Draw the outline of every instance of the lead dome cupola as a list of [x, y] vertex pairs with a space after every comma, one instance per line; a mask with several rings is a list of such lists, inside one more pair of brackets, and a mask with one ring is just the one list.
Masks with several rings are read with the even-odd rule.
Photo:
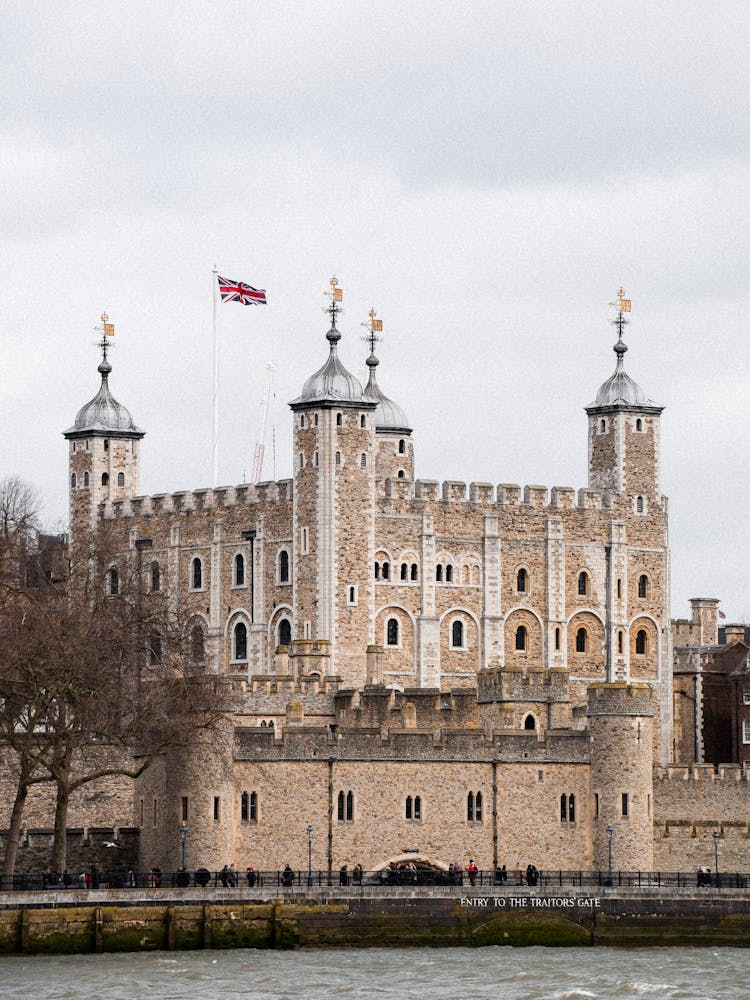
[[332, 405], [351, 404], [358, 406], [368, 406], [372, 401], [364, 395], [364, 391], [359, 380], [349, 372], [338, 357], [337, 346], [342, 336], [336, 327], [336, 317], [341, 310], [338, 305], [342, 297], [335, 275], [331, 280], [331, 291], [325, 293], [331, 300], [331, 305], [327, 309], [331, 317], [331, 327], [326, 335], [329, 345], [329, 355], [324, 365], [306, 380], [301, 393], [290, 405], [294, 407], [303, 405], [328, 403]]
[[375, 310], [371, 308], [370, 315], [369, 334], [365, 339], [370, 341], [370, 354], [366, 361], [369, 371], [368, 381], [364, 391], [365, 395], [377, 402], [375, 413], [375, 427], [377, 432], [386, 433], [398, 433], [411, 434], [411, 430], [407, 416], [401, 406], [384, 394], [377, 383], [376, 370], [379, 364], [379, 360], [374, 352], [375, 343], [380, 339], [376, 333], [382, 329], [382, 322], [375, 319]]
[[623, 298], [624, 293], [622, 288], [619, 289], [617, 302], [611, 303], [617, 310], [617, 317], [610, 322], [618, 327], [618, 339], [613, 348], [617, 358], [615, 371], [599, 388], [594, 402], [587, 407], [587, 411], [600, 408], [617, 406], [661, 409], [654, 401], [648, 398], [639, 384], [627, 374], [624, 368], [624, 356], [628, 349], [623, 340], [624, 327], [629, 323], [624, 313], [630, 313], [630, 300]]
[[[65, 436], [78, 436], [88, 434], [102, 434], [135, 437], [143, 437], [145, 433], [136, 426], [128, 409], [114, 398], [109, 388], [108, 379], [112, 369], [107, 358], [108, 344], [105, 333], [100, 344], [103, 354], [102, 360], [98, 367], [101, 378], [101, 384], [95, 396], [78, 411], [73, 426], [64, 432]], [[102, 318], [107, 328], [106, 313]]]

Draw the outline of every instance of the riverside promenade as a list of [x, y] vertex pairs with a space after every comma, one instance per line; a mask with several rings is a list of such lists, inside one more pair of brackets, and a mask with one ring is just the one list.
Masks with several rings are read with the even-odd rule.
[[721, 945], [750, 946], [750, 893], [746, 888], [637, 886], [565, 887], [508, 885], [500, 886], [408, 885], [388, 886], [363, 884], [355, 886], [230, 887], [21, 891], [0, 894], [0, 953], [42, 954], [246, 947], [281, 949], [312, 947], [539, 945]]

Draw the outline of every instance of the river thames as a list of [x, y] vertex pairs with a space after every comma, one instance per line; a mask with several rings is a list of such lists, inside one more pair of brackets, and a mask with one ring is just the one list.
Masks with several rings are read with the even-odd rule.
[[730, 1000], [748, 997], [748, 950], [732, 948], [655, 948], [631, 950], [605, 948], [536, 948], [487, 947], [479, 949], [385, 949], [278, 952], [245, 950], [37, 957], [13, 956], [0, 958], [0, 995], [3, 999], [60, 1000], [64, 998], [176, 1000], [195, 997], [204, 1000], [240, 997], [244, 1000], [344, 1000], [348, 998], [452, 1000], [621, 1000], [638, 997]]

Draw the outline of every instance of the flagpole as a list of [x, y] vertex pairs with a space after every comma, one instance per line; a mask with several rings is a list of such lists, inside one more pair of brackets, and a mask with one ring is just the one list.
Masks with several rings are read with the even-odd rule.
[[212, 272], [213, 296], [213, 435], [212, 446], [213, 488], [217, 488], [218, 482], [218, 351], [217, 328], [217, 270], [215, 265]]

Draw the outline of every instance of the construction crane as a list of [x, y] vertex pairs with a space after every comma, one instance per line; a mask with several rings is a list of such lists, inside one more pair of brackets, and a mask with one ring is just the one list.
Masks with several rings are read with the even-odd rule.
[[273, 364], [266, 365], [267, 377], [265, 391], [261, 401], [262, 412], [260, 428], [255, 447], [251, 481], [254, 485], [261, 481], [264, 461], [266, 436], [270, 407], [273, 396], [273, 377], [276, 369]]

